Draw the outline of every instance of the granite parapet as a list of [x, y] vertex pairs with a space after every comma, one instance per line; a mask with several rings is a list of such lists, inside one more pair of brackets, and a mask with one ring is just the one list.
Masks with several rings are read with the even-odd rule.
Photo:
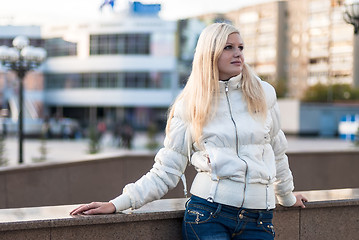
[[[136, 210], [128, 210], [121, 213], [102, 215], [84, 215], [72, 216], [68, 213], [79, 205], [46, 206], [42, 207], [5, 209], [0, 210], [0, 233], [1, 239], [35, 239], [144, 239], [181, 239], [181, 225], [184, 213], [186, 198], [166, 199], [154, 201]], [[336, 189], [330, 190], [307, 191], [302, 192], [309, 200], [304, 209], [296, 208], [276, 207], [273, 220], [276, 232], [276, 239], [313, 239], [317, 240], [324, 239], [329, 240], [339, 239], [344, 233], [347, 239], [355, 239], [359, 234], [359, 224], [357, 217], [359, 210], [359, 189]]]

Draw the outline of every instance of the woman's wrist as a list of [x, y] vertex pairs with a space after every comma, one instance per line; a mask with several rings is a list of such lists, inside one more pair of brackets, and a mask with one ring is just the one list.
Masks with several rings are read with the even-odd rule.
[[296, 202], [296, 198], [294, 194], [292, 193], [294, 192], [290, 192], [290, 193], [280, 196], [279, 194], [277, 197], [279, 204], [286, 207], [290, 207], [294, 205]]
[[116, 212], [119, 212], [127, 209], [131, 207], [131, 201], [130, 197], [126, 194], [123, 194], [110, 201], [109, 202], [113, 204], [115, 206], [116, 210]]

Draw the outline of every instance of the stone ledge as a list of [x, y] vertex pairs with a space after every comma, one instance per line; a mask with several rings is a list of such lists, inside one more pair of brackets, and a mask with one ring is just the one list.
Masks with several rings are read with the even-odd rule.
[[86, 215], [72, 216], [68, 213], [79, 205], [48, 206], [42, 207], [26, 208], [6, 209], [0, 210], [0, 231], [33, 229], [59, 227], [78, 226], [98, 224], [120, 223], [127, 222], [150, 221], [164, 219], [183, 218], [184, 206], [187, 199], [164, 199], [162, 200], [158, 200], [148, 204], [137, 210], [127, 210], [122, 213], [103, 215]]
[[[118, 238], [125, 239], [181, 239], [181, 224], [184, 213], [185, 198], [158, 200], [148, 204], [139, 209], [116, 214], [89, 216], [70, 216], [69, 212], [79, 205], [50, 206], [30, 208], [6, 209], [0, 210], [0, 231], [1, 239], [67, 239], [114, 239]], [[311, 200], [306, 205], [306, 209], [292, 208], [287, 208], [279, 206], [275, 209], [274, 222], [276, 230], [276, 239], [324, 239], [328, 240], [340, 239], [340, 235], [344, 235], [350, 239], [354, 239], [359, 233], [359, 226], [356, 220], [359, 207], [359, 189], [339, 189], [335, 190], [308, 191], [303, 193]], [[341, 227], [336, 229], [338, 216], [341, 220]], [[325, 220], [325, 225], [320, 223]]]

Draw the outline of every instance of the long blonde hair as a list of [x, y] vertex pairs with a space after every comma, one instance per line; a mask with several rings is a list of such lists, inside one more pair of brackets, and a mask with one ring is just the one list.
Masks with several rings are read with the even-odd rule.
[[[191, 126], [191, 131], [192, 141], [200, 143], [203, 128], [212, 115], [217, 104], [216, 100], [219, 93], [219, 79], [218, 60], [226, 44], [228, 36], [233, 33], [239, 33], [238, 29], [231, 25], [226, 23], [215, 23], [206, 27], [202, 32], [197, 43], [192, 66], [192, 71], [186, 85], [183, 90], [178, 96], [170, 109], [168, 116], [166, 130], [167, 135], [170, 129], [170, 122], [174, 115], [176, 103], [181, 100], [183, 101], [184, 111], [184, 120], [189, 122]], [[263, 90], [260, 83], [255, 74], [245, 62], [242, 72], [242, 86], [243, 94], [247, 103], [249, 112], [253, 115], [260, 116], [263, 120], [266, 115], [267, 109]]]

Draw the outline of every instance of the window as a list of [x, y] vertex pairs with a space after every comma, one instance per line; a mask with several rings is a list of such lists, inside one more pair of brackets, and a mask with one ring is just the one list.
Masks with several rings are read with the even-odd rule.
[[81, 88], [90, 88], [94, 86], [96, 86], [95, 82], [94, 80], [96, 79], [96, 75], [91, 73], [85, 73], [87, 74], [82, 74], [80, 81], [81, 82], [80, 87]]
[[64, 56], [72, 56], [77, 55], [77, 44], [73, 42], [69, 42], [64, 40], [60, 38], [55, 38], [51, 39], [46, 39], [44, 42], [44, 48], [46, 49], [48, 58], [49, 57]]
[[125, 78], [125, 88], [148, 88], [150, 79], [149, 78], [149, 74], [147, 73], [129, 72], [131, 73], [126, 73]]
[[45, 74], [46, 82], [46, 89], [58, 89], [93, 88], [101, 88], [103, 89], [108, 88], [112, 89], [117, 88], [130, 88], [153, 89], [169, 89], [171, 86], [171, 73], [167, 72], [107, 72], [103, 73], [92, 73], [70, 74]]
[[118, 82], [118, 74], [116, 73], [108, 73], [108, 82], [107, 86], [110, 88], [115, 88], [119, 85]]
[[150, 54], [150, 34], [110, 34], [108, 35], [90, 35], [90, 55], [96, 55], [117, 54]]
[[98, 82], [97, 84], [98, 88], [107, 88], [108, 73], [99, 73], [97, 77], [97, 82]]
[[60, 89], [64, 88], [65, 77], [64, 74], [45, 74], [45, 88], [48, 89]]

